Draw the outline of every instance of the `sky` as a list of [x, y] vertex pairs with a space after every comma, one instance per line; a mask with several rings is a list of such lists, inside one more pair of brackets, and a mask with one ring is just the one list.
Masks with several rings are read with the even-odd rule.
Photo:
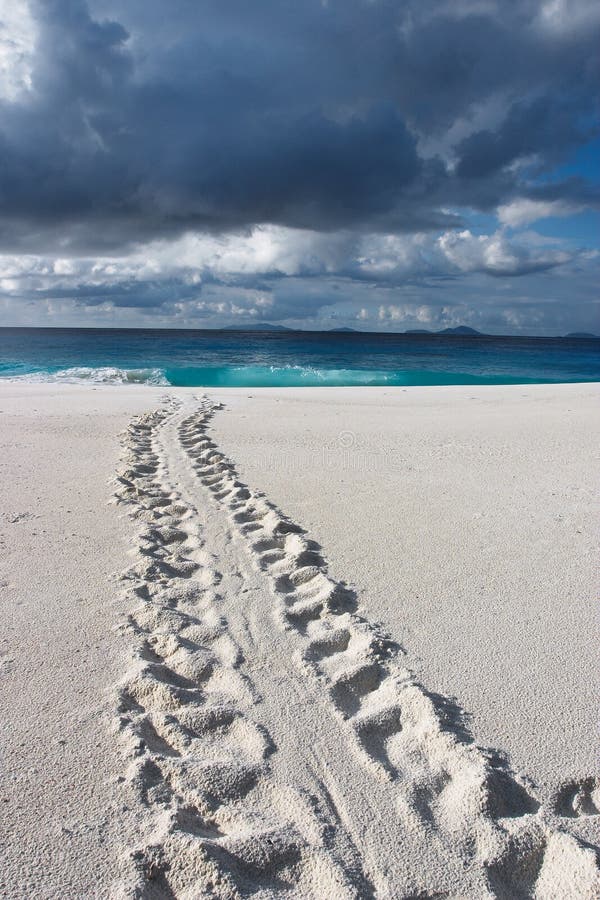
[[576, 331], [600, 332], [598, 289], [600, 270], [600, 142], [597, 101], [600, 70], [600, 4], [593, 0], [184, 0], [0, 0], [0, 325], [204, 328], [266, 321], [310, 330], [342, 326], [380, 332], [467, 325], [491, 333], [552, 335]]

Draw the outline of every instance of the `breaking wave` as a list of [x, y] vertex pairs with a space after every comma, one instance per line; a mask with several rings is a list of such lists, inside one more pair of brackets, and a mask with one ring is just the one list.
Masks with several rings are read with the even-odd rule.
[[125, 369], [113, 367], [72, 367], [67, 369], [45, 370], [38, 370], [20, 374], [3, 375], [4, 380], [16, 382], [50, 383], [119, 384], [147, 384], [160, 386], [169, 384], [162, 370], [157, 368], [149, 369]]
[[479, 376], [464, 373], [409, 369], [401, 370], [388, 370], [337, 368], [323, 368], [299, 365], [267, 366], [254, 365], [234, 366], [226, 366], [130, 369], [113, 367], [80, 367], [41, 369], [25, 372], [5, 369], [0, 375], [4, 381], [115, 385], [144, 384], [158, 386], [197, 387], [279, 387], [350, 386], [396, 386], [527, 383], [535, 379], [503, 377]]

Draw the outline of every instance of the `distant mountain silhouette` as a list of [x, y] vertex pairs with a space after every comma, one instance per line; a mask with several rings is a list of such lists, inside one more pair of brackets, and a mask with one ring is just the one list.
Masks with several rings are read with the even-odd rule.
[[[216, 330], [240, 332], [293, 332], [298, 330], [283, 325], [264, 322], [255, 322], [257, 323], [234, 324]], [[405, 330], [404, 334], [411, 335], [434, 335], [479, 336], [486, 336], [484, 333], [465, 325], [455, 326], [436, 331], [418, 328]], [[586, 332], [571, 332], [562, 337], [570, 339], [600, 339], [599, 335]], [[346, 326], [342, 326], [326, 330], [330, 333], [353, 333], [360, 334], [365, 333]], [[374, 334], [379, 332], [366, 332]]]
[[282, 325], [261, 322], [259, 323], [249, 323], [242, 325], [232, 325], [226, 326], [220, 330], [231, 331], [246, 331], [269, 332], [287, 332], [295, 330]]
[[467, 335], [481, 335], [482, 333], [470, 327], [461, 325], [457, 327], [444, 329], [438, 332], [440, 334]]
[[452, 335], [475, 336], [484, 334], [470, 327], [461, 325], [453, 328], [446, 328], [436, 332], [426, 329], [410, 329], [405, 332], [407, 334], [437, 334]]

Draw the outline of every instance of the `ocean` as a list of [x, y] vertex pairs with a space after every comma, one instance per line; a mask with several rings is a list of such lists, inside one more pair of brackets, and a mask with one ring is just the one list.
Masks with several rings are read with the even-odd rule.
[[0, 378], [21, 381], [119, 384], [142, 383], [179, 386], [320, 386], [369, 385], [376, 386], [585, 382], [600, 381], [600, 339], [315, 332], [244, 332], [205, 330], [0, 328]]

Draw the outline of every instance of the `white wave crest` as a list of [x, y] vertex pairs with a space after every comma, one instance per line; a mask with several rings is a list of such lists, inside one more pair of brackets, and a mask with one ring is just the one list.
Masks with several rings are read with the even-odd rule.
[[53, 372], [41, 371], [12, 376], [5, 380], [13, 382], [93, 384], [146, 384], [160, 386], [165, 386], [169, 384], [163, 371], [157, 368], [145, 369], [123, 369], [115, 367], [73, 367]]

